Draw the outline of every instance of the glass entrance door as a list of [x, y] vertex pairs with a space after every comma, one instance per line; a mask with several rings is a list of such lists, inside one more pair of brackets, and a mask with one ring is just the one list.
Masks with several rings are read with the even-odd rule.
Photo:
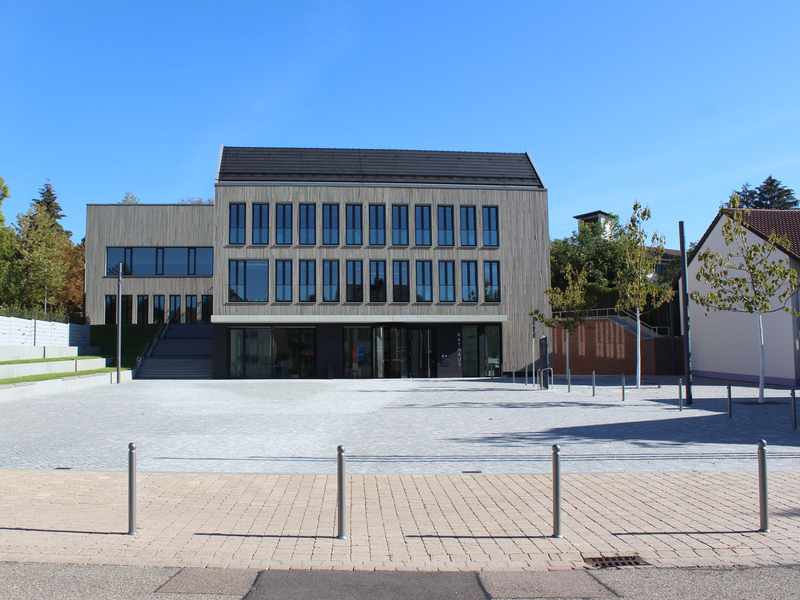
[[501, 331], [500, 327], [488, 326], [484, 330], [485, 346], [486, 375], [496, 377], [502, 376], [501, 367]]
[[376, 351], [382, 344], [383, 356], [383, 371], [382, 376], [389, 378], [400, 378], [408, 377], [408, 356], [407, 329], [404, 327], [384, 327], [376, 329], [380, 330], [376, 336], [381, 343], [376, 343]]
[[434, 351], [432, 345], [433, 337], [431, 329], [412, 329], [410, 333], [410, 370], [412, 378], [428, 378], [433, 376], [432, 369], [432, 359]]
[[467, 377], [477, 377], [480, 375], [479, 370], [478, 333], [478, 327], [462, 327], [463, 353], [462, 376]]

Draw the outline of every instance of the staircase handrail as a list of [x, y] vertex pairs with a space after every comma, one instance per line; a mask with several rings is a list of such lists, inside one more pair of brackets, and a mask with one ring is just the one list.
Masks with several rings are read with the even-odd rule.
[[[133, 375], [135, 376], [144, 359], [150, 357], [159, 339], [163, 338], [169, 325], [169, 318], [164, 322], [162, 322], [152, 339], [145, 343], [145, 344], [138, 356], [133, 371]], [[171, 311], [169, 315], [171, 318]]]
[[[607, 318], [613, 316], [626, 317], [636, 321], [636, 315], [625, 310], [619, 310], [615, 308], [596, 308], [587, 310], [587, 318]], [[669, 337], [670, 333], [670, 326], [651, 326], [640, 320], [641, 326], [649, 331], [651, 335]], [[560, 316], [564, 317], [569, 315], [569, 311], [553, 311], [553, 316]], [[664, 331], [667, 333], [660, 333]]]

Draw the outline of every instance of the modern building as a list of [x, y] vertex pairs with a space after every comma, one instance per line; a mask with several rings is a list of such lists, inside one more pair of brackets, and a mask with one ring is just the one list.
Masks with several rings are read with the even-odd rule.
[[87, 207], [87, 311], [93, 323], [115, 321], [118, 264], [123, 263], [123, 322], [150, 322], [171, 317], [173, 323], [210, 322], [213, 326], [214, 377], [478, 377], [523, 369], [532, 362], [532, 309], [547, 307], [543, 291], [550, 285], [547, 189], [528, 154], [373, 150], [258, 148], [223, 147], [220, 153], [214, 205], [91, 205]]

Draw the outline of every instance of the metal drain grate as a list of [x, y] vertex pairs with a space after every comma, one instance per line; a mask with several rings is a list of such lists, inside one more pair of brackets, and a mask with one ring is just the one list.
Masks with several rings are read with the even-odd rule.
[[649, 564], [639, 556], [606, 556], [604, 557], [598, 557], [584, 558], [584, 560], [590, 567], [597, 568], [602, 568], [628, 566], [641, 566]]

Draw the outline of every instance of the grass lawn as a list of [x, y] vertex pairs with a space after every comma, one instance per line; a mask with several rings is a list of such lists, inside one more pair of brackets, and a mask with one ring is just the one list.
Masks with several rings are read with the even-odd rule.
[[[96, 374], [97, 373], [102, 373], [115, 372], [116, 368], [108, 367], [99, 369], [77, 372], [45, 374], [19, 377], [14, 378], [0, 379], [0, 385], [37, 381], [43, 381], [75, 376]], [[126, 371], [131, 369], [122, 369]]]
[[[122, 368], [133, 368], [137, 357], [146, 343], [152, 339], [160, 326], [159, 324], [140, 325], [136, 324], [127, 325], [122, 324]], [[90, 325], [90, 346], [100, 346], [101, 355], [108, 357], [116, 357], [117, 331], [117, 325]], [[115, 361], [111, 364], [116, 366]]]
[[0, 361], [0, 365], [28, 364], [31, 363], [54, 362], [73, 360], [81, 360], [103, 358], [102, 356], [75, 356], [71, 357], [63, 357], [39, 359], [11, 360], [13, 361]]

